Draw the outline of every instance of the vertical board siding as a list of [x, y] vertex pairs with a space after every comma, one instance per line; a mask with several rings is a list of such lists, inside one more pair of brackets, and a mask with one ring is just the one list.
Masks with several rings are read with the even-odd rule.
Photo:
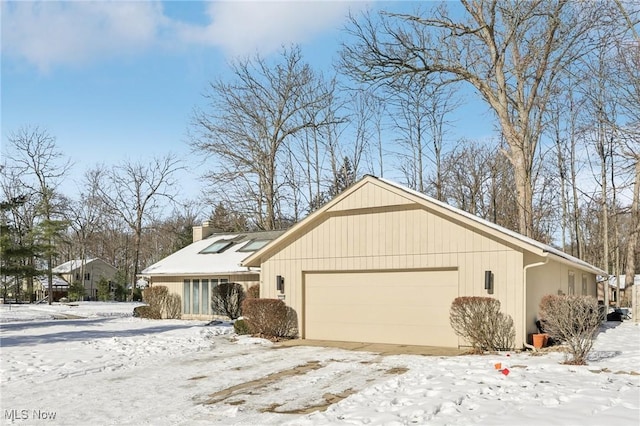
[[[426, 268], [457, 268], [459, 272], [458, 295], [488, 296], [484, 286], [484, 270], [491, 270], [494, 274], [494, 297], [500, 300], [503, 312], [512, 316], [516, 325], [518, 341], [522, 341], [524, 334], [517, 319], [522, 317], [522, 281], [523, 253], [464, 225], [429, 211], [420, 204], [406, 205], [406, 200], [388, 191], [381, 191], [371, 184], [367, 195], [360, 196], [358, 190], [329, 210], [334, 211], [290, 244], [282, 248], [263, 261], [261, 279], [262, 298], [284, 296], [286, 303], [298, 312], [299, 321], [303, 320], [303, 271], [332, 271], [395, 270]], [[281, 295], [276, 291], [275, 280], [276, 274], [285, 277], [285, 294]], [[362, 210], [363, 206], [377, 207], [370, 212]], [[388, 208], [381, 208], [380, 203], [393, 203]], [[343, 211], [349, 208], [358, 209], [351, 213]], [[403, 199], [406, 206], [397, 207]]]

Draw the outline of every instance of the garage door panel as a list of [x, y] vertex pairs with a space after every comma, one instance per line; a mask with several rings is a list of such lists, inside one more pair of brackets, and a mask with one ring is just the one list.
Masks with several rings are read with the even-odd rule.
[[306, 273], [305, 278], [305, 338], [314, 339], [442, 346], [457, 347], [458, 341], [449, 324], [449, 310], [451, 302], [458, 294], [458, 270], [416, 271], [317, 273]]

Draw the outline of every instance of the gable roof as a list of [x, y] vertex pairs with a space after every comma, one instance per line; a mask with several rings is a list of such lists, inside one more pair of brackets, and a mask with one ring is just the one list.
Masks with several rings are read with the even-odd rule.
[[[53, 274], [67, 274], [82, 268], [83, 259], [74, 259], [61, 264], [52, 269]], [[116, 271], [116, 268], [109, 264], [98, 258], [90, 258], [84, 260], [85, 267], [97, 261], [101, 262]]]
[[286, 231], [265, 231], [261, 232], [225, 233], [214, 234], [204, 239], [197, 241], [170, 255], [141, 271], [140, 275], [150, 276], [167, 275], [199, 275], [251, 273], [257, 273], [248, 267], [241, 266], [241, 262], [255, 251], [246, 246], [259, 241], [271, 241], [281, 235]]
[[262, 249], [245, 259], [242, 265], [249, 266], [259, 265], [264, 258], [288, 241], [290, 237], [331, 209], [343, 200], [367, 184], [372, 184], [386, 189], [410, 201], [447, 215], [474, 228], [487, 232], [518, 247], [542, 257], [552, 257], [559, 261], [572, 264], [581, 269], [602, 275], [608, 275], [605, 271], [553, 247], [481, 218], [392, 181], [366, 174], [363, 178], [290, 229], [284, 234]]

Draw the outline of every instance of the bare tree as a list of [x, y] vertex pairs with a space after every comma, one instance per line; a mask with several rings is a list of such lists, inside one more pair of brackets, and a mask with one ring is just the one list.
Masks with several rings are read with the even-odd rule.
[[151, 159], [146, 163], [126, 161], [109, 169], [102, 167], [98, 167], [88, 175], [93, 179], [92, 186], [97, 189], [97, 194], [101, 201], [108, 211], [122, 219], [133, 233], [133, 252], [132, 297], [135, 291], [137, 275], [139, 270], [139, 262], [143, 228], [152, 218], [152, 214], [158, 208], [160, 199], [173, 200], [175, 193], [175, 173], [183, 168], [180, 161], [170, 153], [165, 156]]
[[241, 203], [252, 216], [258, 227], [269, 230], [278, 228], [277, 211], [282, 180], [278, 157], [284, 153], [283, 147], [296, 137], [300, 137], [305, 129], [322, 127], [328, 123], [329, 117], [323, 114], [332, 98], [330, 89], [303, 60], [299, 48], [282, 51], [279, 62], [271, 64], [260, 56], [235, 62], [230, 66], [235, 80], [231, 82], [220, 80], [211, 83], [205, 97], [209, 103], [207, 111], [199, 110], [194, 114], [192, 128], [194, 133], [191, 144], [196, 150], [209, 154], [216, 163], [215, 170], [209, 175], [216, 197], [224, 201], [232, 199], [236, 204]]
[[[414, 74], [398, 78], [391, 82], [387, 89], [392, 107], [391, 113], [395, 131], [399, 134], [398, 145], [406, 149], [399, 153], [401, 159], [401, 166], [410, 187], [422, 193], [429, 193], [439, 200], [443, 200], [442, 164], [444, 137], [447, 124], [447, 117], [458, 105], [455, 99], [454, 87], [441, 84], [432, 77]], [[428, 182], [433, 184], [434, 190], [428, 191]], [[428, 175], [434, 176], [429, 182]]]
[[517, 2], [462, 0], [463, 14], [450, 13], [445, 5], [438, 6], [429, 14], [406, 15], [382, 13], [377, 21], [369, 14], [359, 20], [352, 16], [349, 32], [355, 39], [355, 43], [345, 45], [342, 54], [342, 65], [349, 74], [363, 81], [378, 82], [398, 79], [405, 75], [440, 75], [446, 83], [465, 82], [474, 87], [496, 116], [508, 147], [507, 155], [513, 165], [519, 214], [519, 232], [529, 236], [533, 235], [533, 194], [532, 169], [540, 136], [544, 127], [543, 117], [546, 105], [557, 92], [557, 83], [567, 66], [583, 53], [589, 41], [587, 35], [597, 21], [599, 3], [592, 3], [589, 8], [561, 0], [540, 0]]
[[60, 207], [60, 197], [58, 191], [58, 187], [70, 168], [70, 163], [57, 148], [55, 138], [45, 130], [35, 126], [25, 126], [10, 134], [8, 140], [11, 145], [12, 151], [8, 156], [10, 167], [19, 175], [19, 179], [29, 192], [37, 197], [38, 203], [37, 215], [39, 219], [38, 227], [44, 256], [47, 264], [48, 290], [48, 301], [50, 305], [53, 301], [53, 282], [52, 275], [53, 263], [56, 252], [56, 240], [59, 239], [66, 226]]

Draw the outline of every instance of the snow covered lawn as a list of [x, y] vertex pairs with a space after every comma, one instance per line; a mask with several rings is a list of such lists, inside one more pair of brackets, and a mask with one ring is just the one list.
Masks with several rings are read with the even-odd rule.
[[598, 337], [589, 366], [563, 366], [563, 355], [556, 352], [533, 357], [528, 353], [503, 353], [483, 356], [429, 357], [410, 355], [383, 356], [372, 353], [313, 347], [279, 347], [264, 340], [234, 335], [231, 325], [207, 326], [201, 321], [152, 321], [130, 317], [134, 304], [93, 302], [73, 306], [61, 305], [15, 306], [0, 305], [1, 383], [1, 424], [109, 425], [114, 424], [148, 425], [269, 424], [313, 425], [320, 424], [356, 424], [503, 425], [524, 424], [637, 425], [640, 419], [640, 327], [632, 322], [610, 323]]

